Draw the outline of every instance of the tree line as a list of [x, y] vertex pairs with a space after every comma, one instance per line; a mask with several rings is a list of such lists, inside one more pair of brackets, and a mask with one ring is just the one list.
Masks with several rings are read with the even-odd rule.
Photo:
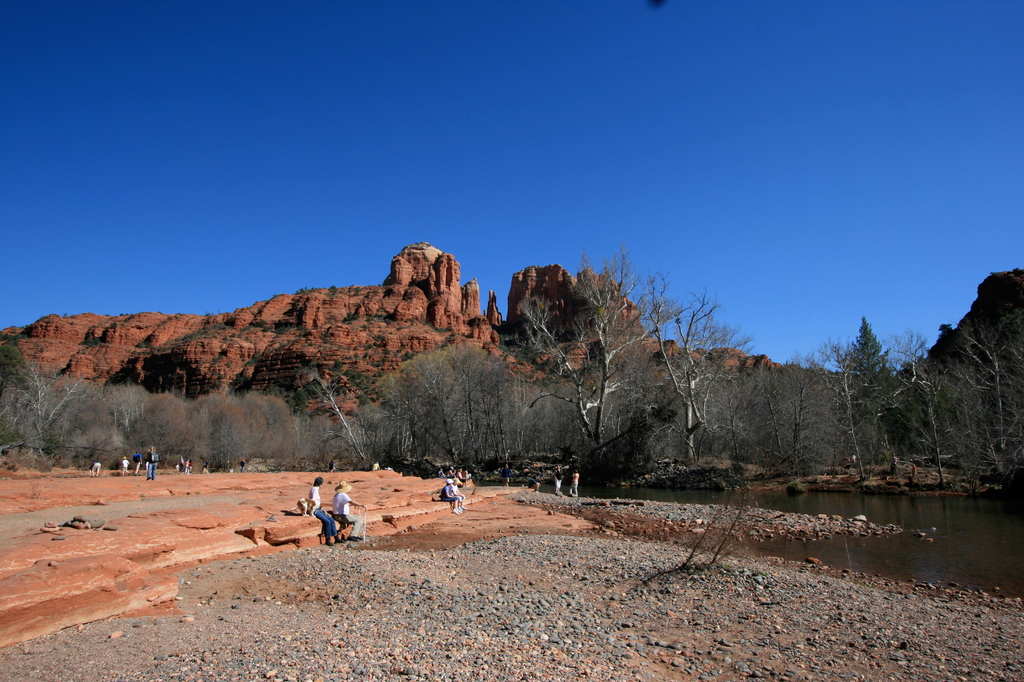
[[984, 481], [1014, 482], [1024, 460], [1024, 306], [993, 322], [946, 327], [932, 350], [921, 336], [910, 332], [882, 342], [863, 318], [855, 340], [825, 342], [816, 353], [784, 363], [742, 364], [749, 340], [721, 319], [721, 305], [704, 291], [674, 298], [665, 277], [640, 277], [623, 251], [596, 267], [584, 258], [569, 301], [525, 300], [522, 325], [505, 337], [501, 356], [468, 346], [450, 346], [412, 358], [374, 387], [381, 400], [372, 403], [343, 375], [312, 367], [300, 401], [259, 393], [210, 394], [191, 401], [173, 394], [149, 394], [136, 385], [94, 386], [63, 375], [49, 375], [21, 361], [14, 346], [0, 346], [0, 448], [33, 452], [42, 459], [115, 457], [153, 444], [170, 459], [181, 455], [225, 470], [244, 458], [283, 468], [323, 469], [329, 460], [354, 468], [375, 463], [422, 474], [449, 465], [491, 470], [507, 463], [542, 460], [579, 468], [593, 481], [621, 479], [649, 472], [667, 461], [699, 466], [733, 466], [750, 476], [785, 477], [852, 471], [864, 478], [898, 460], [937, 472], [940, 487], [963, 485], [976, 490]]

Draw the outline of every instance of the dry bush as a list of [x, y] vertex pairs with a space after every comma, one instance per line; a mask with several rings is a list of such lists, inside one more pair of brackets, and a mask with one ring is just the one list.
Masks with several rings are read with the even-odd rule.
[[724, 557], [749, 553], [748, 540], [749, 534], [756, 520], [753, 514], [753, 507], [741, 499], [741, 504], [734, 506], [718, 505], [709, 508], [709, 516], [701, 527], [701, 531], [693, 534], [691, 538], [683, 542], [683, 560], [679, 565], [652, 575], [645, 583], [669, 574], [684, 572], [699, 572], [713, 567]]

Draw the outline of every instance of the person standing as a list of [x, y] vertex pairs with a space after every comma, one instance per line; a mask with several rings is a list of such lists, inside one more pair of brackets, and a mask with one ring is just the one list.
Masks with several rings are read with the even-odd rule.
[[247, 460], [243, 459], [240, 462], [240, 473], [244, 473], [246, 465], [246, 461]]
[[159, 460], [159, 456], [156, 450], [155, 446], [151, 446], [147, 454], [146, 460], [147, 472], [147, 476], [146, 480], [155, 480]]
[[578, 487], [580, 475], [578, 471], [573, 471], [571, 478], [570, 492], [570, 496], [574, 497], [578, 497]]
[[359, 507], [365, 510], [365, 506], [354, 502], [348, 494], [352, 487], [347, 481], [341, 481], [335, 488], [336, 493], [332, 500], [332, 507], [335, 515], [343, 518], [352, 525], [353, 529], [348, 539], [350, 541], [359, 541], [364, 539], [364, 535], [365, 529], [360, 515], [350, 513], [352, 506]]
[[505, 487], [509, 487], [512, 474], [512, 472], [507, 463], [502, 470], [501, 474]]
[[563, 474], [560, 466], [555, 469], [554, 478], [555, 492], [556, 496], [563, 496], [563, 493], [561, 492], [561, 488], [563, 480]]
[[138, 452], [133, 454], [132, 459], [135, 463], [135, 467], [133, 475], [138, 475], [140, 467], [143, 461], [143, 459], [140, 453]]
[[122, 477], [127, 476], [128, 472], [129, 462], [126, 456], [121, 460], [121, 467], [120, 474]]

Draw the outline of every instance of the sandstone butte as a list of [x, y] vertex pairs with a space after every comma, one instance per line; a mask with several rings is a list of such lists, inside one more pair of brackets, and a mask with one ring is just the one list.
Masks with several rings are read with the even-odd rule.
[[[317, 519], [290, 513], [299, 498], [307, 495], [314, 473], [201, 474], [197, 475], [159, 474], [155, 482], [140, 477], [53, 477], [15, 478], [5, 471], [0, 480], [0, 648], [74, 625], [173, 604], [179, 585], [174, 571], [211, 560], [263, 554], [320, 544], [321, 525]], [[449, 504], [432, 500], [443, 483], [385, 471], [333, 473], [321, 489], [327, 507], [335, 485], [343, 479], [354, 485], [350, 497], [367, 507], [368, 536], [379, 538], [450, 515]], [[501, 500], [516, 488], [483, 487], [467, 490], [469, 512], [474, 505]], [[103, 526], [99, 528], [73, 528], [59, 526], [79, 515]]]
[[[261, 391], [277, 387], [294, 391], [312, 379], [310, 369], [356, 387], [397, 369], [405, 359], [448, 345], [470, 345], [501, 355], [499, 332], [512, 333], [521, 322], [523, 300], [540, 295], [550, 301], [568, 326], [576, 309], [571, 289], [576, 280], [562, 265], [530, 266], [512, 276], [507, 302], [507, 319], [503, 320], [494, 291], [489, 292], [486, 314], [481, 314], [480, 290], [475, 279], [461, 285], [461, 267], [454, 257], [424, 242], [406, 246], [391, 261], [389, 274], [381, 285], [308, 290], [293, 294], [283, 294], [228, 313], [210, 315], [143, 313], [113, 316], [88, 313], [70, 316], [48, 315], [25, 327], [10, 327], [0, 331], [0, 344], [15, 343], [25, 358], [48, 371], [59, 371], [97, 383], [132, 381], [152, 391], [177, 390], [190, 397], [234, 387]], [[730, 350], [738, 366], [751, 366], [770, 360]]]

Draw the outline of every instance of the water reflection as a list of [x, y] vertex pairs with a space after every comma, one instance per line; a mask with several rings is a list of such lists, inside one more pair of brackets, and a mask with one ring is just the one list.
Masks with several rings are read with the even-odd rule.
[[[806, 542], [778, 540], [756, 544], [760, 553], [798, 560], [813, 556], [834, 567], [895, 578], [944, 583], [954, 582], [964, 587], [985, 589], [1000, 588], [1000, 594], [1024, 597], [1024, 503], [960, 497], [926, 497], [863, 495], [852, 493], [811, 493], [790, 497], [783, 492], [756, 494], [731, 491], [680, 491], [637, 488], [633, 489], [580, 486], [580, 496], [608, 498], [616, 497], [702, 504], [751, 504], [765, 508], [808, 514], [837, 514], [847, 518], [863, 513], [872, 523], [901, 525], [907, 532], [893, 536], [864, 538], [838, 537], [831, 540]], [[920, 530], [934, 541], [927, 542], [913, 534]]]

